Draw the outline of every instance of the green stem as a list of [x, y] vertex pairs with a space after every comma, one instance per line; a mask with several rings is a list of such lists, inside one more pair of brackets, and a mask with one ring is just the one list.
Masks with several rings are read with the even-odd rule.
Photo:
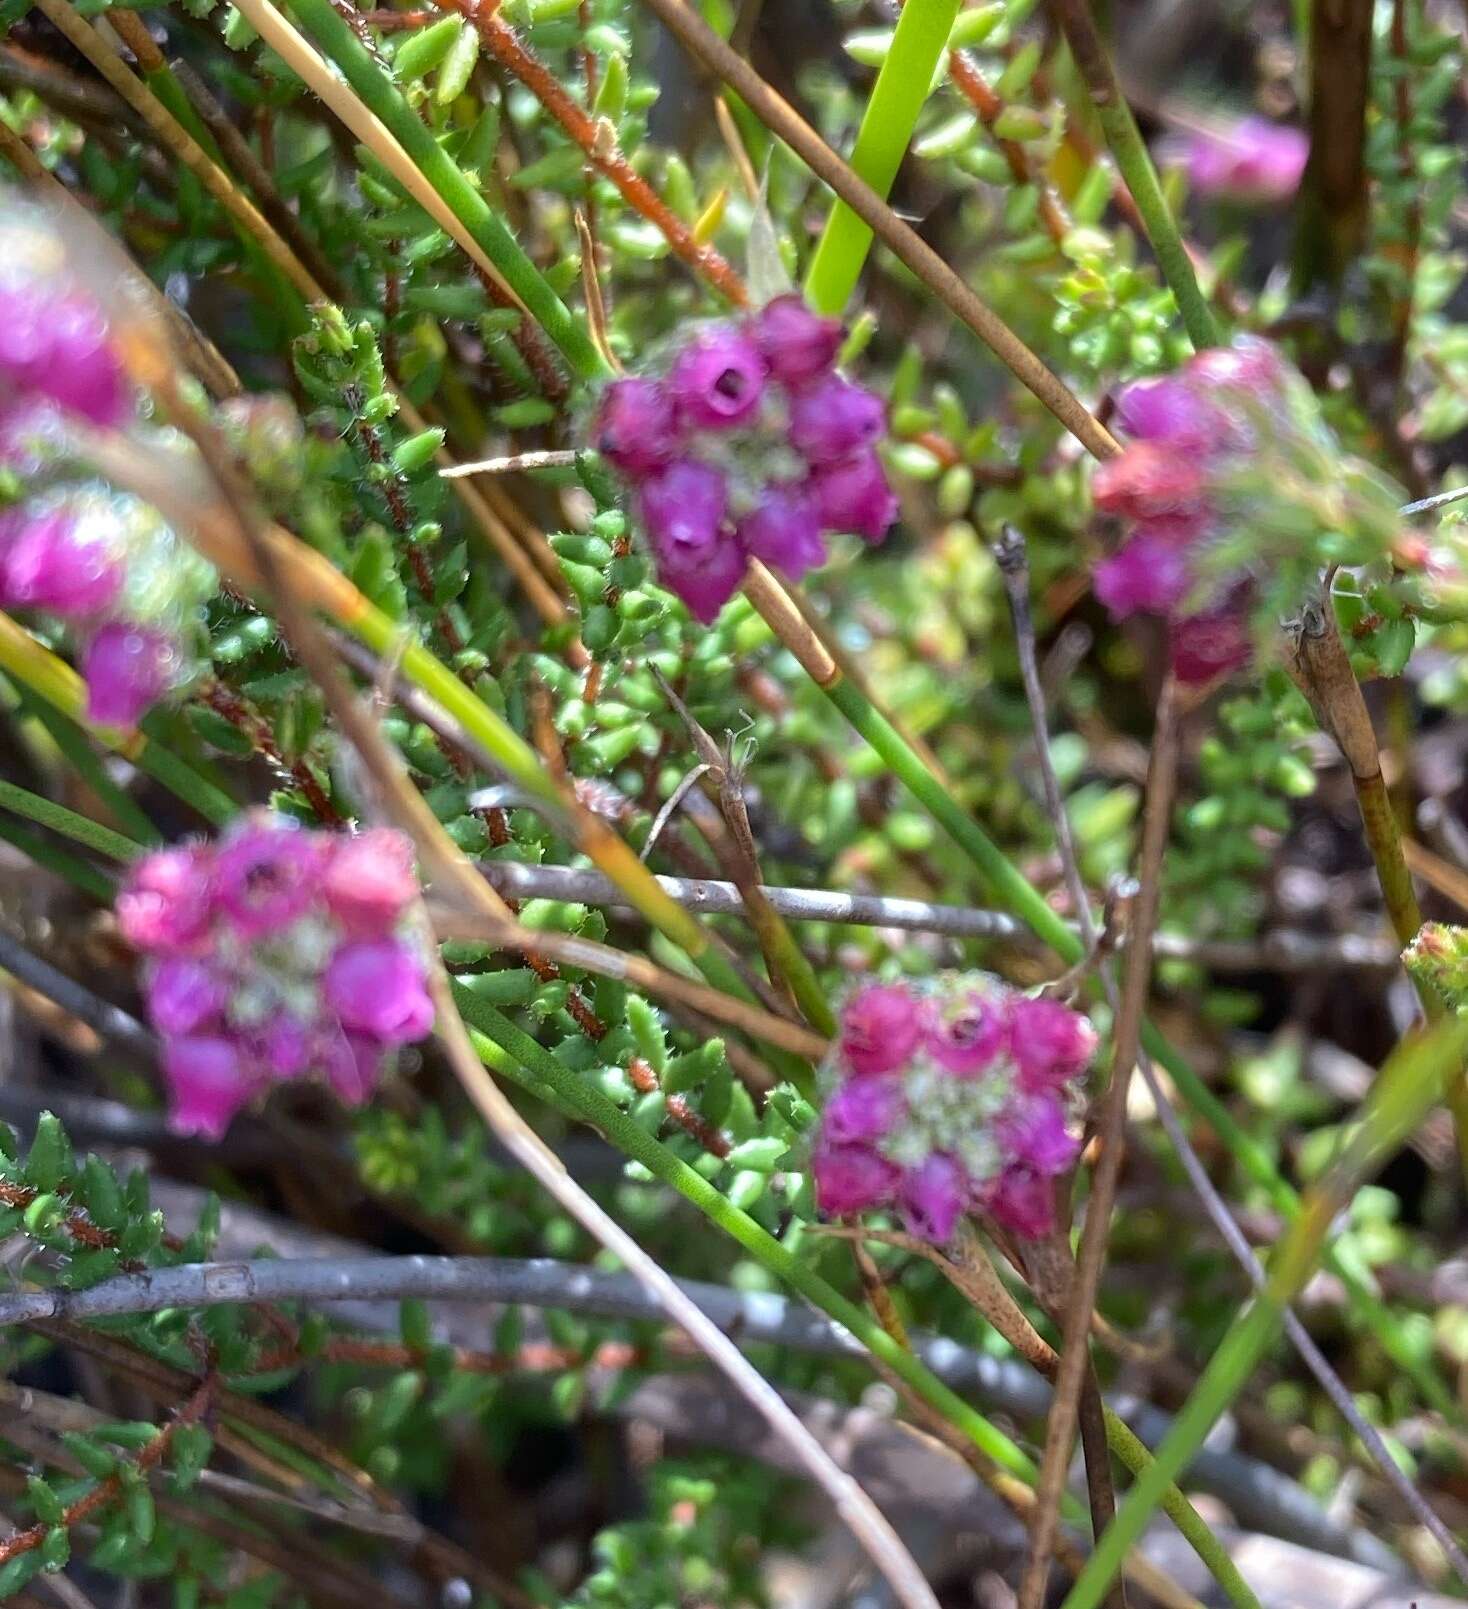
[[[848, 679], [839, 678], [822, 687], [835, 706], [974, 863], [997, 900], [1022, 919], [1063, 961], [1074, 965], [1085, 956], [1082, 941], [935, 778], [898, 732]], [[1278, 1172], [1266, 1151], [1239, 1126], [1225, 1106], [1151, 1023], [1143, 1023], [1142, 1045], [1168, 1072], [1182, 1097], [1197, 1116], [1210, 1125], [1254, 1183], [1265, 1191], [1274, 1207], [1289, 1221], [1299, 1215], [1300, 1198]], [[1392, 1320], [1391, 1314], [1360, 1274], [1328, 1250], [1325, 1263], [1346, 1287], [1352, 1305], [1399, 1367], [1412, 1378], [1429, 1403], [1451, 1421], [1459, 1422], [1463, 1415], [1453, 1395]]]
[[[1218, 1585], [1236, 1609], [1261, 1609], [1257, 1596], [1243, 1578], [1226, 1547], [1208, 1526], [1176, 1485], [1171, 1483], [1164, 1491], [1160, 1501], [1162, 1508], [1213, 1576]], [[1117, 1414], [1107, 1408], [1105, 1418], [1108, 1444], [1115, 1455], [1137, 1480], [1153, 1467], [1153, 1455]]]
[[[852, 169], [882, 197], [887, 197], [909, 144], [919, 114], [926, 101], [958, 11], [958, 0], [907, 0], [870, 96], [850, 159]], [[874, 239], [872, 229], [842, 200], [835, 201], [807, 273], [804, 289], [807, 301], [820, 312], [839, 314], [853, 293]]]
[[65, 807], [7, 781], [0, 780], [0, 807], [10, 811], [83, 845], [106, 857], [126, 863], [134, 859], [143, 847], [130, 839]]
[[85, 784], [99, 799], [128, 836], [144, 847], [163, 843], [163, 835], [134, 798], [112, 778], [82, 728], [27, 688], [16, 687], [25, 715], [34, 718], [50, 737], [62, 757], [74, 768]]
[[586, 329], [544, 279], [504, 224], [404, 99], [394, 83], [327, 0], [290, 0], [290, 9], [321, 50], [334, 62], [358, 97], [398, 141], [424, 177], [498, 270], [505, 282], [562, 353], [576, 374], [585, 380], [603, 378], [610, 372]]
[[1453, 1017], [1399, 1046], [1378, 1076], [1359, 1130], [1327, 1177], [1312, 1190], [1274, 1257], [1267, 1288], [1236, 1318], [1158, 1450], [1153, 1465], [1139, 1476], [1064, 1602], [1063, 1609], [1096, 1609], [1159, 1501], [1166, 1484], [1184, 1471], [1212, 1428], [1244, 1386], [1281, 1327], [1285, 1308], [1309, 1277], [1319, 1259], [1331, 1221], [1356, 1188], [1402, 1143], [1442, 1094], [1448, 1077], [1456, 1072], [1468, 1042], [1468, 1020]]
[[1163, 276], [1173, 292], [1185, 327], [1195, 349], [1219, 345], [1219, 329], [1198, 285], [1193, 266], [1161, 187], [1155, 170], [1092, 14], [1091, 0], [1051, 0], [1080, 76], [1084, 83], [1117, 168], [1131, 192]]
[[47, 839], [45, 835], [4, 817], [0, 817], [0, 839], [11, 844], [34, 863], [47, 869], [103, 905], [111, 905], [115, 896], [115, 887], [111, 880], [93, 866]]
[[[680, 1194], [774, 1274], [842, 1326], [927, 1403], [965, 1433], [997, 1465], [1033, 1485], [1036, 1467], [1010, 1439], [949, 1389], [863, 1309], [850, 1302], [707, 1181], [478, 994], [456, 982], [453, 995], [486, 1065], [526, 1087], [556, 1108], [595, 1127], [616, 1146]], [[1259, 1609], [1259, 1604], [1228, 1560], [1224, 1548], [1179, 1489], [1168, 1482], [1161, 1503], [1237, 1609]], [[1151, 1454], [1116, 1415], [1107, 1413], [1108, 1440], [1119, 1457], [1133, 1472], [1150, 1468]], [[1074, 1498], [1066, 1497], [1063, 1512], [1073, 1523], [1084, 1524], [1084, 1512]]]

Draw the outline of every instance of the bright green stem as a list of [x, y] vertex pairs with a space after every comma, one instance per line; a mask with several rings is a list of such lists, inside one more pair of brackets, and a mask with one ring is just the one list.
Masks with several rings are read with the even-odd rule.
[[[1204, 1564], [1235, 1609], [1261, 1609], [1258, 1598], [1243, 1578], [1226, 1547], [1208, 1527], [1196, 1510], [1175, 1484], [1169, 1484], [1159, 1500], [1162, 1508]], [[1139, 1478], [1153, 1467], [1153, 1455], [1119, 1416], [1107, 1408], [1105, 1415], [1107, 1442], [1113, 1453], [1135, 1478]]]
[[84, 732], [78, 725], [28, 689], [18, 687], [17, 692], [26, 715], [34, 718], [50, 737], [60, 754], [75, 770], [129, 837], [145, 847], [163, 843], [163, 835], [134, 798], [113, 779]]
[[1033, 1484], [1037, 1469], [1018, 1446], [934, 1376], [915, 1356], [896, 1343], [869, 1314], [838, 1292], [757, 1223], [581, 1077], [562, 1065], [551, 1053], [473, 991], [455, 983], [453, 996], [466, 1022], [507, 1055], [488, 1055], [487, 1063], [578, 1120], [592, 1125], [628, 1156], [679, 1193], [770, 1271], [851, 1333], [925, 1401], [967, 1434], [981, 1451], [1007, 1472]]
[[1359, 1185], [1406, 1139], [1443, 1092], [1447, 1079], [1456, 1073], [1468, 1042], [1468, 1020], [1452, 1018], [1401, 1044], [1378, 1076], [1358, 1131], [1326, 1178], [1312, 1189], [1272, 1260], [1268, 1284], [1233, 1323], [1160, 1447], [1152, 1466], [1139, 1476], [1064, 1602], [1063, 1609], [1097, 1609], [1129, 1550], [1142, 1533], [1166, 1486], [1183, 1472], [1216, 1422], [1241, 1391], [1282, 1326], [1284, 1310], [1309, 1277], [1319, 1259], [1332, 1218]]
[[1195, 348], [1213, 347], [1221, 342], [1217, 324], [1201, 292], [1190, 258], [1162, 190], [1154, 167], [1095, 22], [1091, 0], [1053, 0], [1077, 68], [1118, 169], [1134, 199], [1162, 274], [1173, 292], [1185, 327]]
[[[555, 820], [566, 818], [567, 799], [532, 747], [425, 648], [414, 641], [401, 649], [401, 627], [375, 607], [365, 604], [353, 618], [341, 622], [377, 654], [390, 659], [400, 651], [402, 673], [437, 703], [513, 781], [546, 805]], [[753, 998], [740, 975], [695, 918], [667, 895], [622, 838], [594, 824], [578, 833], [579, 846], [618, 886], [646, 921], [687, 954], [714, 987], [746, 1001]], [[769, 1060], [806, 1095], [814, 1088], [814, 1076], [807, 1062], [775, 1047], [768, 1047]]]
[[143, 847], [132, 840], [63, 806], [4, 780], [0, 780], [0, 807], [45, 827], [106, 857], [126, 863], [136, 857]]
[[[1063, 961], [1074, 964], [1085, 956], [1082, 941], [934, 777], [901, 735], [848, 679], [840, 678], [822, 689], [848, 721], [974, 862], [996, 899], [1021, 918]], [[1268, 1154], [1236, 1122], [1229, 1111], [1150, 1022], [1143, 1027], [1142, 1042], [1148, 1053], [1169, 1072], [1180, 1094], [1196, 1115], [1211, 1126], [1255, 1184], [1265, 1190], [1276, 1209], [1288, 1220], [1298, 1216], [1300, 1198], [1278, 1172]], [[1359, 1274], [1328, 1250], [1325, 1264], [1344, 1284], [1355, 1307], [1397, 1365], [1413, 1379], [1429, 1403], [1455, 1423], [1462, 1417], [1453, 1395], [1397, 1327], [1388, 1310]]]
[[[912, 1353], [899, 1345], [865, 1310], [850, 1302], [701, 1176], [482, 997], [460, 984], [453, 984], [454, 996], [486, 1064], [526, 1087], [559, 1110], [594, 1126], [622, 1151], [684, 1197], [774, 1274], [847, 1330], [919, 1396], [965, 1434], [997, 1465], [1033, 1485], [1038, 1473], [1032, 1463], [1012, 1441], [941, 1382]], [[1227, 1558], [1224, 1548], [1176, 1485], [1166, 1483], [1161, 1503], [1237, 1609], [1259, 1609], [1258, 1603]], [[1152, 1455], [1115, 1414], [1107, 1412], [1107, 1436], [1113, 1451], [1134, 1474], [1151, 1468]], [[1063, 1514], [1075, 1524], [1085, 1525], [1085, 1512], [1073, 1497], [1063, 1498]]]
[[493, 264], [532, 317], [559, 348], [574, 371], [583, 379], [603, 378], [610, 372], [585, 328], [550, 287], [501, 220], [404, 99], [394, 83], [327, 0], [290, 0], [290, 9], [321, 50], [335, 63], [355, 93], [397, 140], [425, 178]]
[[[871, 92], [850, 159], [853, 170], [882, 197], [889, 194], [957, 16], [959, 0], [906, 0], [890, 47]], [[853, 293], [873, 241], [873, 232], [844, 201], [836, 200], [807, 273], [804, 290], [807, 301], [820, 312], [839, 315]]]
[[115, 888], [111, 880], [89, 863], [56, 845], [43, 834], [4, 817], [0, 817], [0, 839], [11, 844], [34, 863], [47, 869], [103, 905], [110, 905], [115, 895]]

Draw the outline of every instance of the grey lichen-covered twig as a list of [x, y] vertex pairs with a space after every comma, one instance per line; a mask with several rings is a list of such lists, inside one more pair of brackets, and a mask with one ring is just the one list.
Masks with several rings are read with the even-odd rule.
[[[626, 1321], [661, 1322], [661, 1309], [631, 1275], [551, 1260], [347, 1255], [295, 1258], [280, 1256], [185, 1265], [116, 1277], [81, 1291], [21, 1290], [0, 1297], [0, 1327], [56, 1319], [79, 1321], [179, 1308], [262, 1302], [299, 1302], [314, 1305], [350, 1304], [353, 1323], [372, 1323], [370, 1304], [414, 1298], [456, 1304], [476, 1303], [556, 1309]], [[1189, 1482], [1220, 1497], [1243, 1523], [1327, 1553], [1388, 1570], [1396, 1564], [1390, 1552], [1367, 1533], [1335, 1522], [1299, 1485], [1266, 1465], [1226, 1450], [1203, 1449], [1190, 1471]], [[698, 1281], [679, 1281], [681, 1288], [721, 1330], [745, 1343], [774, 1344], [814, 1355], [859, 1358], [865, 1351], [845, 1329], [814, 1310], [772, 1292], [745, 1292]], [[911, 1338], [915, 1354], [948, 1385], [997, 1404], [1020, 1419], [1041, 1419], [1048, 1409], [1051, 1389], [1024, 1364], [982, 1353], [945, 1338], [914, 1331]], [[1171, 1417], [1144, 1402], [1127, 1399], [1113, 1402], [1145, 1442], [1155, 1445], [1167, 1433]], [[384, 1306], [379, 1321], [388, 1328], [396, 1322], [396, 1308]], [[441, 1327], [446, 1337], [460, 1334], [450, 1313]]]

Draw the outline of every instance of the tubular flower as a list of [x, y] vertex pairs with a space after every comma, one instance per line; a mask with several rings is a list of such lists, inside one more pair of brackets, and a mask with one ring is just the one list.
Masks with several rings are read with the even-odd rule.
[[1053, 1225], [1053, 1181], [1072, 1165], [1079, 1148], [1070, 1119], [1078, 1087], [1094, 1052], [1097, 1034], [1085, 1018], [1056, 1002], [1029, 998], [985, 973], [944, 974], [924, 983], [862, 986], [845, 1002], [836, 1046], [821, 1073], [827, 1095], [811, 1158], [820, 1209], [838, 1216], [880, 1208], [895, 1208], [911, 1234], [937, 1244], [947, 1243], [965, 1212], [982, 1211], [1019, 1236], [1043, 1236]]
[[847, 530], [875, 544], [897, 519], [897, 504], [875, 447], [885, 430], [885, 406], [875, 394], [840, 375], [834, 366], [844, 333], [838, 322], [815, 313], [795, 294], [778, 296], [748, 317], [700, 325], [644, 374], [615, 380], [604, 387], [589, 430], [590, 441], [628, 483], [655, 559], [660, 582], [680, 598], [698, 620], [709, 624], [741, 584], [749, 560], [760, 560], [795, 580], [827, 561], [826, 535]]
[[402, 927], [418, 887], [408, 840], [383, 828], [352, 836], [311, 831], [263, 812], [246, 818], [217, 843], [163, 849], [136, 862], [117, 900], [121, 934], [145, 957], [144, 991], [149, 1017], [164, 1042], [163, 1066], [170, 1100], [170, 1123], [177, 1131], [217, 1138], [242, 1107], [278, 1083], [314, 1075], [350, 1105], [370, 1097], [393, 1051], [428, 1034], [434, 1017], [423, 957]]

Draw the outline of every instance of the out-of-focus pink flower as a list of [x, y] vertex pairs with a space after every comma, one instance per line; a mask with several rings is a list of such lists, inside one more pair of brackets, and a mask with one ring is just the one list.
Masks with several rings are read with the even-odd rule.
[[1079, 1153], [1080, 1143], [1068, 1126], [1064, 1107], [1055, 1095], [1048, 1092], [1026, 1096], [1014, 1102], [1006, 1112], [1000, 1126], [1003, 1140], [1009, 1155], [1044, 1176], [1056, 1176], [1070, 1167]]
[[778, 568], [795, 581], [825, 562], [827, 556], [816, 501], [806, 486], [775, 483], [766, 487], [758, 504], [738, 525], [738, 538], [748, 554]]
[[144, 953], [167, 956], [199, 953], [207, 940], [212, 911], [212, 856], [200, 847], [178, 847], [154, 851], [133, 864], [115, 903], [116, 916], [122, 937], [134, 948]]
[[1172, 444], [1158, 441], [1141, 441], [1132, 444], [1123, 454], [1099, 464], [1092, 478], [1092, 495], [1098, 509], [1142, 522], [1165, 516], [1195, 515], [1204, 509], [1205, 467], [1196, 455], [1178, 451]]
[[851, 1079], [840, 1087], [827, 1103], [823, 1113], [823, 1131], [833, 1142], [846, 1143], [874, 1141], [884, 1137], [895, 1129], [905, 1113], [905, 1097], [900, 1079], [884, 1074]]
[[256, 1092], [258, 1085], [234, 1040], [221, 1034], [165, 1038], [162, 1059], [163, 1072], [170, 1091], [169, 1127], [175, 1133], [219, 1140], [237, 1113]]
[[1252, 648], [1247, 619], [1239, 608], [1226, 607], [1173, 621], [1170, 633], [1170, 652], [1172, 668], [1178, 680], [1185, 685], [1204, 685], [1243, 667], [1251, 658]]
[[1010, 1033], [1009, 1015], [1006, 1004], [1000, 997], [973, 991], [931, 1010], [926, 1019], [925, 1047], [940, 1066], [961, 1078], [980, 1073], [1008, 1048]]
[[98, 426], [109, 428], [122, 424], [132, 411], [132, 401], [120, 357], [112, 344], [105, 314], [91, 298], [77, 292], [63, 293], [40, 281], [0, 281], [0, 373], [15, 396], [31, 394], [50, 399]]
[[0, 517], [0, 598], [7, 607], [44, 610], [62, 617], [83, 617], [99, 613], [114, 602], [123, 584], [123, 571], [105, 542], [94, 532], [90, 540], [79, 527], [75, 513], [63, 504], [37, 513], [20, 508]]
[[812, 1167], [818, 1202], [822, 1211], [837, 1217], [863, 1212], [887, 1204], [892, 1200], [901, 1176], [898, 1168], [868, 1145], [824, 1143], [812, 1154]]
[[1026, 1086], [1035, 1090], [1056, 1088], [1078, 1076], [1086, 1068], [1095, 1052], [1098, 1036], [1087, 1018], [1054, 1000], [1020, 997], [1013, 1001], [1010, 1010], [1012, 1052]]
[[983, 1206], [997, 1222], [1019, 1236], [1033, 1239], [1048, 1235], [1055, 1227], [1054, 1183], [1026, 1164], [1014, 1164], [1004, 1170], [984, 1193]]
[[320, 894], [319, 881], [323, 858], [320, 844], [312, 834], [282, 822], [246, 826], [222, 844], [216, 854], [214, 883], [217, 902], [242, 938], [257, 939], [276, 933], [295, 921]]
[[346, 1029], [370, 1035], [386, 1043], [406, 1043], [423, 1037], [432, 1025], [435, 1012], [426, 988], [422, 963], [401, 940], [374, 940], [345, 944], [335, 952], [323, 977], [323, 997]]
[[151, 705], [171, 686], [178, 656], [174, 644], [160, 632], [122, 620], [102, 625], [91, 637], [81, 658], [81, 670], [87, 685], [87, 712], [90, 719], [100, 724], [132, 728]]
[[348, 933], [364, 937], [382, 936], [395, 927], [418, 890], [412, 842], [402, 833], [388, 828], [376, 828], [348, 837], [337, 838], [329, 847], [321, 880], [321, 894], [332, 913]]
[[1151, 535], [1144, 526], [1113, 554], [1096, 565], [1092, 582], [1097, 597], [1114, 619], [1120, 620], [1137, 613], [1168, 614], [1188, 595], [1193, 579], [1186, 552], [1179, 544]]
[[191, 1036], [218, 1017], [228, 1000], [228, 987], [224, 980], [204, 962], [174, 955], [161, 961], [153, 973], [146, 990], [149, 1018], [160, 1034], [166, 1036]]
[[1309, 155], [1309, 137], [1301, 130], [1253, 116], [1215, 129], [1190, 130], [1174, 147], [1185, 165], [1191, 186], [1202, 194], [1266, 203], [1287, 201], [1296, 193]]
[[952, 1157], [941, 1152], [934, 1152], [918, 1167], [905, 1174], [899, 1187], [898, 1204], [909, 1232], [935, 1245], [943, 1245], [951, 1240], [959, 1218], [969, 1204], [969, 1185], [963, 1169]]
[[897, 986], [868, 985], [851, 998], [842, 1014], [840, 1045], [842, 1054], [851, 1071], [861, 1077], [893, 1072], [907, 1062], [921, 1037], [922, 1017], [919, 1004], [907, 990]]
[[790, 402], [790, 442], [812, 464], [833, 464], [877, 443], [885, 429], [885, 405], [876, 394], [833, 373], [799, 391]]

